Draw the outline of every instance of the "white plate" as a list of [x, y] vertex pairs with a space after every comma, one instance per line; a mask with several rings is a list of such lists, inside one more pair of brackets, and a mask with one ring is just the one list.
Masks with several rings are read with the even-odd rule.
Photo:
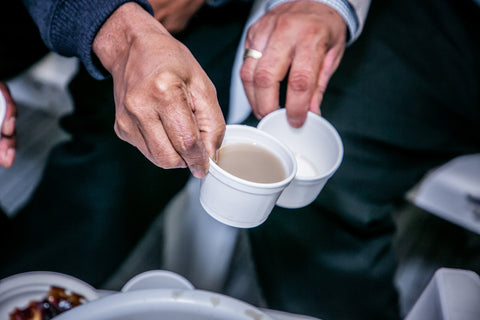
[[52, 286], [57, 286], [79, 294], [85, 297], [89, 301], [95, 300], [99, 297], [99, 293], [92, 287], [86, 283], [76, 278], [63, 274], [52, 272], [28, 272], [11, 276], [7, 278], [0, 280], [0, 320], [8, 320], [11, 312], [16, 308], [22, 309], [28, 306], [31, 301], [38, 301], [44, 299], [46, 295]]
[[[315, 318], [266, 309], [258, 308], [247, 303], [225, 295], [201, 290], [195, 290], [190, 282], [179, 275], [168, 271], [154, 270], [137, 275], [128, 282], [120, 293], [116, 293], [97, 290], [79, 279], [64, 274], [52, 272], [31, 272], [19, 274], [0, 280], [0, 320], [8, 320], [11, 312], [16, 308], [25, 308], [31, 301], [43, 299], [52, 285], [61, 287], [75, 292], [84, 296], [90, 302], [57, 316], [54, 320], [130, 320], [134, 319], [151, 320], [208, 320], [253, 320], [257, 319], [268, 320], [320, 320]], [[157, 286], [164, 288], [150, 288]]]
[[163, 289], [147, 289], [115, 294], [110, 295], [75, 308], [54, 318], [60, 320], [77, 320], [81, 319], [96, 320], [129, 320], [133, 319], [152, 320], [222, 320], [226, 319], [233, 320], [250, 320], [254, 319], [273, 320], [268, 314], [259, 309], [239, 300], [221, 294], [199, 290]]

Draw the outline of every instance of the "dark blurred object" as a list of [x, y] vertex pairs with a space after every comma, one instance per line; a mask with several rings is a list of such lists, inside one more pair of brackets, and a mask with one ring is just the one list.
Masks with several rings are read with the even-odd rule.
[[21, 1], [3, 1], [0, 10], [0, 37], [1, 41], [0, 50], [0, 80], [4, 80], [19, 74], [37, 61], [49, 51], [42, 41], [39, 33], [33, 21], [30, 17], [27, 11], [23, 6]]

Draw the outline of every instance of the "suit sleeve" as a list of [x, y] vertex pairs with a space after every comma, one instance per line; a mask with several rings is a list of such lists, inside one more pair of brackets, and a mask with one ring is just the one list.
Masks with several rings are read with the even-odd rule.
[[103, 68], [94, 54], [92, 50], [92, 44], [97, 32], [103, 24], [114, 11], [123, 4], [127, 2], [136, 2], [151, 14], [153, 14], [153, 10], [147, 0], [23, 0], [23, 2], [37, 26], [44, 42], [49, 49], [62, 55], [67, 56], [74, 56], [78, 57], [92, 76], [97, 79], [103, 79], [109, 75]]

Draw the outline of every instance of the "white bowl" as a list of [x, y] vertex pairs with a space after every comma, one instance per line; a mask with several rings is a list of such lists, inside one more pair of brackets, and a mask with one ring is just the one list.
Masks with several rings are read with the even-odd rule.
[[57, 286], [84, 296], [87, 301], [92, 301], [100, 297], [100, 293], [88, 284], [76, 278], [64, 274], [53, 272], [47, 272], [39, 271], [37, 272], [29, 272], [17, 274], [0, 280], [0, 320], [9, 320], [9, 314], [17, 308], [22, 309], [27, 307], [31, 301], [39, 301], [43, 300], [52, 286]]

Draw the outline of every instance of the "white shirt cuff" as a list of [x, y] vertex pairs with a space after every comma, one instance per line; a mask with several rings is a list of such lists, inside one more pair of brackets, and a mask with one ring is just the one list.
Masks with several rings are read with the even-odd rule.
[[[359, 27], [359, 23], [358, 18], [354, 9], [347, 0], [310, 0], [325, 4], [331, 7], [337, 11], [342, 17], [346, 22], [349, 33], [349, 38], [347, 44], [352, 43], [356, 38], [357, 32]], [[299, 0], [270, 0], [267, 6], [267, 11], [278, 5], [284, 3]]]

